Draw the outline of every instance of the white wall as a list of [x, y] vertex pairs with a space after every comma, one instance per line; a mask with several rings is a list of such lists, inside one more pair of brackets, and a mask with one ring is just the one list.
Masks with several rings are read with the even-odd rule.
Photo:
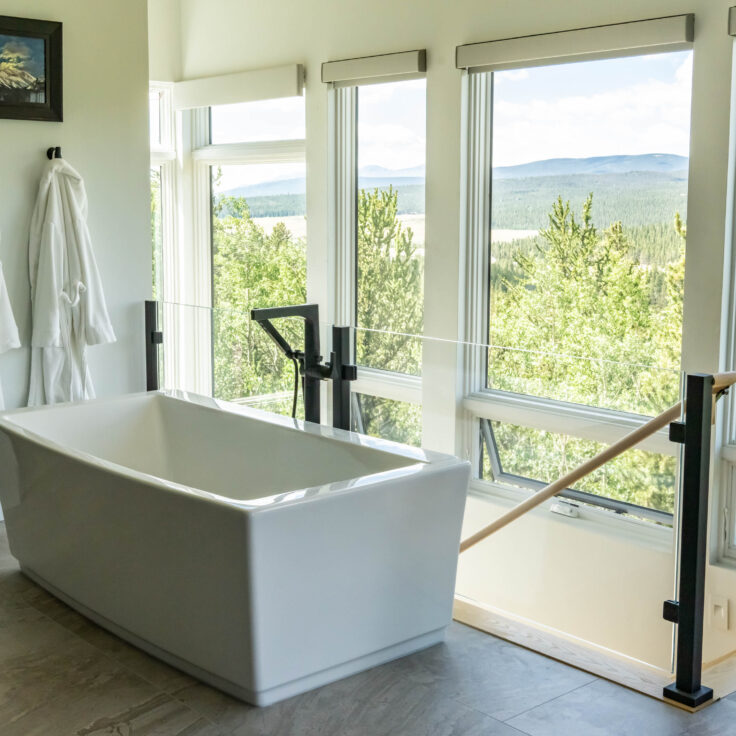
[[[662, 602], [674, 595], [674, 557], [670, 534], [663, 533], [657, 543], [630, 530], [626, 533], [588, 521], [567, 518], [542, 510], [531, 514], [463, 554], [458, 571], [457, 590], [459, 594], [635, 658], [665, 668], [670, 666], [673, 626], [662, 619]], [[463, 539], [508, 510], [510, 504], [470, 495], [467, 503]]]
[[148, 21], [152, 34], [149, 49], [149, 73], [151, 81], [178, 81], [181, 77], [181, 35], [179, 5], [179, 0], [148, 0]]
[[[0, 254], [12, 303], [24, 345], [28, 345], [31, 327], [27, 257], [29, 223], [47, 147], [59, 144], [65, 157], [85, 178], [89, 200], [89, 224], [118, 342], [113, 345], [90, 348], [89, 355], [94, 382], [99, 396], [145, 389], [145, 380], [142, 301], [150, 296], [151, 280], [147, 86], [148, 82], [148, 50], [146, 0], [33, 0], [0, 0], [0, 15], [46, 19], [63, 22], [64, 90], [64, 123], [0, 120]], [[8, 408], [26, 404], [30, 353], [26, 347], [0, 356], [0, 375]]]
[[[712, 371], [718, 369], [724, 252], [732, 44], [726, 29], [728, 7], [734, 0], [619, 0], [615, 3], [592, 3], [588, 0], [401, 0], [283, 0], [248, 4], [239, 0], [180, 0], [180, 80], [296, 62], [306, 65], [309, 274], [309, 298], [328, 306], [329, 273], [327, 89], [319, 82], [322, 61], [419, 48], [427, 48], [427, 232], [425, 328], [427, 335], [452, 339], [460, 336], [455, 306], [459, 301], [460, 214], [461, 75], [454, 67], [454, 49], [458, 44], [691, 12], [696, 14], [691, 163], [688, 212], [688, 251], [685, 293], [684, 369]], [[559, 523], [542, 510], [464, 556], [460, 566], [460, 586], [488, 602], [660, 665], [668, 663], [669, 626], [661, 620], [661, 600], [671, 595], [673, 560], [671, 542], [658, 545], [595, 532], [575, 521]], [[424, 442], [439, 450], [455, 451], [454, 390], [451, 379], [431, 390], [425, 385], [424, 417], [444, 417]], [[500, 512], [498, 504], [471, 498], [465, 525], [470, 531]], [[736, 647], [736, 628], [725, 635], [706, 632], [706, 660]], [[731, 570], [710, 568], [710, 577], [736, 606], [736, 578]], [[443, 373], [426, 369], [425, 384]]]

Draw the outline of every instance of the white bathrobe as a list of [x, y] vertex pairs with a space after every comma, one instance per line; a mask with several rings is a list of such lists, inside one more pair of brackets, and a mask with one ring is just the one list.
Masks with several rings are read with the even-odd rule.
[[114, 342], [116, 338], [109, 318], [99, 274], [86, 221], [88, 205], [84, 184], [80, 175], [63, 159], [52, 159], [46, 166], [40, 183], [38, 196], [31, 222], [29, 256], [33, 326], [29, 406], [94, 398], [94, 391], [86, 357], [87, 346]]
[[[11, 307], [5, 282], [1, 262], [0, 264], [0, 354], [1, 354], [11, 349], [20, 348], [20, 342], [17, 327]], [[4, 399], [1, 385], [0, 388], [0, 410], [4, 409]]]

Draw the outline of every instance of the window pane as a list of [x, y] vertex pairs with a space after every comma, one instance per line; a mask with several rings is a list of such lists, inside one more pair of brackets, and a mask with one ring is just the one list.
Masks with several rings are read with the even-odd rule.
[[488, 387], [644, 414], [655, 414], [677, 400], [681, 343], [692, 55], [690, 51], [499, 72], [494, 74], [491, 267]]
[[150, 168], [151, 200], [151, 227], [152, 249], [152, 299], [157, 300], [163, 298], [162, 285], [162, 254], [163, 250], [162, 229], [162, 203], [161, 180], [161, 166]]
[[354, 403], [352, 409], [354, 430], [371, 436], [420, 447], [422, 438], [421, 419], [421, 406], [405, 402], [381, 398], [364, 394], [353, 394]]
[[[496, 480], [510, 485], [516, 482], [509, 475], [550, 483], [589, 459], [606, 447], [602, 444], [536, 429], [492, 421], [491, 424], [503, 477], [494, 478], [487, 447], [483, 445], [482, 477], [487, 480]], [[575, 485], [574, 489], [636, 505], [671, 513], [674, 509], [676, 462], [675, 457], [634, 449], [610, 461]], [[523, 482], [516, 483], [524, 487]]]
[[362, 329], [356, 335], [357, 360], [360, 364], [380, 369], [413, 374], [421, 373], [421, 341], [407, 336], [421, 334], [423, 330], [423, 271], [425, 232], [425, 214], [426, 84], [423, 79], [362, 87], [358, 91], [358, 183], [356, 326]]
[[[271, 409], [290, 414], [294, 375], [293, 365], [276, 348], [259, 326], [251, 323], [249, 311], [253, 308], [297, 304], [306, 302], [306, 267], [305, 164], [265, 164], [212, 167], [212, 214], [214, 395], [219, 398], [234, 400], [267, 394]], [[294, 349], [303, 349], [303, 323], [299, 320], [283, 320], [278, 326]]]
[[305, 109], [303, 97], [285, 98], [217, 106], [211, 107], [211, 144], [217, 144], [283, 140], [300, 140], [306, 138], [305, 125]]

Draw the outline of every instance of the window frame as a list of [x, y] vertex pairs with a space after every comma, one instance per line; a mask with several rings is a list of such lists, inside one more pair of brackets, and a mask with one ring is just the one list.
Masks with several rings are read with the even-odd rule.
[[149, 82], [149, 93], [155, 93], [158, 97], [159, 121], [159, 130], [160, 134], [159, 141], [150, 145], [152, 159], [167, 161], [176, 157], [175, 114], [173, 104], [173, 83], [161, 82]]
[[168, 294], [173, 293], [173, 284], [174, 266], [176, 259], [177, 207], [177, 191], [176, 172], [177, 144], [175, 132], [175, 115], [173, 105], [173, 83], [151, 82], [149, 86], [150, 91], [157, 93], [159, 98], [160, 140], [157, 145], [151, 145], [150, 154], [150, 169], [159, 168], [161, 181], [162, 274], [161, 279], [161, 294], [159, 298], [162, 302]]
[[[711, 545], [715, 560], [731, 567], [736, 567], [736, 398], [732, 388], [723, 400], [723, 409], [717, 432], [716, 445], [719, 451], [718, 462], [719, 479], [718, 494], [712, 505], [711, 526], [717, 531], [716, 543]], [[723, 351], [724, 355], [725, 370], [736, 370], [736, 143], [732, 138], [728, 157], [727, 212], [726, 231], [728, 240], [726, 251], [728, 274], [723, 301], [723, 321], [727, 335]], [[730, 130], [734, 131], [736, 124], [736, 82], [732, 78], [731, 95]], [[736, 36], [736, 10], [732, 7], [729, 12], [728, 30], [730, 36]], [[736, 38], [732, 45], [732, 63], [736, 70]]]
[[[329, 161], [330, 175], [331, 269], [333, 283], [329, 304], [332, 323], [353, 326], [351, 353], [355, 354], [355, 331], [357, 327], [357, 265], [358, 137], [358, 105], [359, 87], [403, 80], [399, 78], [369, 78], [350, 83], [330, 83], [328, 90], [328, 131], [331, 144]], [[372, 368], [360, 365], [357, 380], [351, 384], [351, 392], [422, 406], [422, 376]], [[408, 75], [403, 79], [427, 79], [424, 71]]]
[[[649, 418], [633, 414], [487, 388], [487, 352], [469, 347], [487, 345], [490, 289], [490, 254], [493, 117], [493, 71], [463, 69], [463, 77], [462, 208], [461, 238], [464, 255], [462, 325], [462, 337], [469, 345], [458, 362], [463, 388], [462, 412], [458, 427], [457, 445], [471, 462], [473, 470], [471, 487], [475, 493], [524, 499], [529, 492], [504, 482], [488, 481], [481, 478], [483, 422], [491, 419], [508, 420], [512, 415], [515, 423], [559, 433], [563, 432], [582, 439], [612, 442]], [[581, 519], [604, 515], [616, 521], [638, 522], [651, 529], [658, 538], [661, 533], [657, 525], [635, 518], [640, 507], [601, 497], [603, 501], [579, 514]], [[679, 451], [661, 431], [640, 445], [642, 449], [679, 457]], [[676, 522], [681, 462], [676, 469], [674, 514], [666, 514], [671, 534]], [[571, 63], [561, 47], [559, 54], [545, 59], [545, 65]], [[545, 484], [529, 478], [526, 487], [534, 493]], [[502, 69], [530, 67], [534, 64], [520, 62], [500, 65]], [[657, 53], [662, 49], [639, 47], [634, 55]], [[662, 512], [650, 510], [654, 521], [663, 521]], [[731, 495], [736, 504], [736, 474]], [[612, 58], [617, 55], [612, 53], [596, 58]], [[498, 455], [494, 462], [502, 469]], [[587, 493], [592, 500], [600, 497]], [[736, 545], [733, 552], [736, 561]]]

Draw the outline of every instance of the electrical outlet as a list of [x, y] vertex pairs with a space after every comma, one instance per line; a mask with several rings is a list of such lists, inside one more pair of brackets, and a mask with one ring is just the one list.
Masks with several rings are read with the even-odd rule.
[[710, 625], [714, 628], [726, 632], [729, 628], [729, 600], [726, 596], [712, 594], [710, 597], [710, 606], [709, 610], [710, 618]]

